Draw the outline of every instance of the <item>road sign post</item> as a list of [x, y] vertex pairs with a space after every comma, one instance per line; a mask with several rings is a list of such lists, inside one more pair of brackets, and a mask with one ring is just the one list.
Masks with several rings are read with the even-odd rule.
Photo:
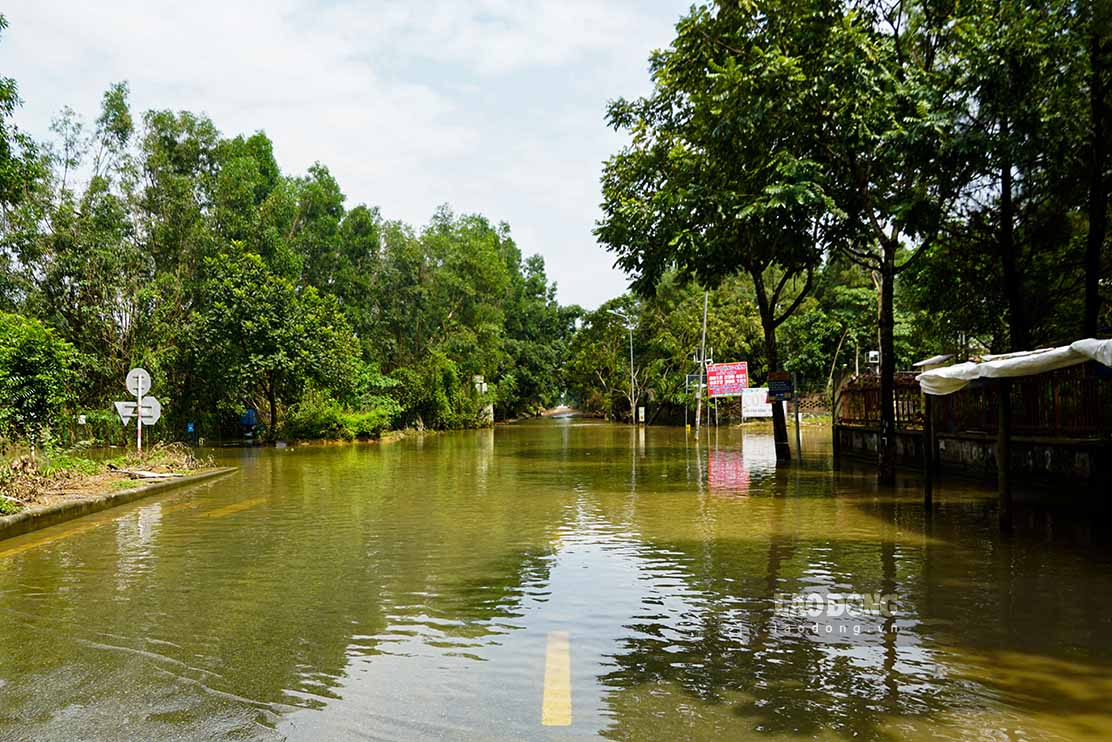
[[151, 387], [151, 379], [149, 373], [141, 368], [133, 368], [128, 373], [125, 380], [125, 384], [130, 394], [136, 398], [135, 402], [128, 401], [114, 403], [115, 408], [125, 428], [131, 418], [135, 418], [137, 423], [137, 452], [142, 454], [142, 429], [144, 424], [152, 427], [161, 417], [161, 405], [158, 399], [147, 394]]

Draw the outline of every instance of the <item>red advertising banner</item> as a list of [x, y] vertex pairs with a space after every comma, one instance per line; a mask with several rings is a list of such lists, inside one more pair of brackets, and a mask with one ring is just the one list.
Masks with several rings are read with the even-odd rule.
[[710, 397], [740, 396], [748, 386], [748, 379], [747, 362], [711, 364], [707, 366], [707, 379], [708, 393]]

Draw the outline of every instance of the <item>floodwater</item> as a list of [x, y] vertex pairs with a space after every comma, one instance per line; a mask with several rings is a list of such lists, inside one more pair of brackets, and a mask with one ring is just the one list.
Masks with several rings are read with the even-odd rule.
[[934, 515], [925, 516], [915, 480], [878, 494], [868, 468], [831, 468], [826, 429], [805, 430], [803, 463], [776, 469], [769, 433], [721, 429], [698, 444], [678, 429], [624, 427], [566, 418], [385, 444], [219, 451], [219, 461], [241, 467], [230, 476], [0, 543], [0, 738], [33, 740], [360, 739], [1101, 739], [1112, 739], [1112, 558], [1100, 520], [1033, 505], [1018, 508], [1016, 536], [999, 538], [990, 491], [954, 480], [939, 486]]

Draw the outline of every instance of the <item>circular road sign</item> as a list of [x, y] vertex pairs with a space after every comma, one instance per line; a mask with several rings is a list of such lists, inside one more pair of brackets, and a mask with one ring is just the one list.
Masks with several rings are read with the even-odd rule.
[[144, 368], [133, 368], [128, 373], [126, 379], [126, 387], [133, 396], [141, 397], [147, 393], [151, 387], [151, 379], [149, 374]]

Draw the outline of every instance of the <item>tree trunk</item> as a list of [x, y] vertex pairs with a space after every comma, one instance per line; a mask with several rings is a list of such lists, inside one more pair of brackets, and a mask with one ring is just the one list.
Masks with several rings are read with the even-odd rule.
[[1090, 37], [1090, 94], [1091, 124], [1090, 163], [1088, 205], [1088, 232], [1084, 264], [1085, 278], [1085, 301], [1082, 333], [1084, 337], [1093, 337], [1097, 334], [1100, 305], [1100, 279], [1101, 259], [1107, 228], [1108, 194], [1105, 173], [1107, 162], [1105, 82], [1104, 78], [1107, 54], [1096, 16], [1091, 18]]
[[702, 404], [704, 389], [704, 383], [706, 368], [706, 329], [709, 294], [705, 289], [704, 294], [704, 303], [702, 323], [702, 333], [699, 354], [699, 383], [697, 389], [697, 397], [694, 426], [697, 436], [699, 432], [701, 424]]
[[[763, 274], [755, 269], [750, 271], [754, 283], [755, 292], [763, 330], [768, 372], [779, 370], [778, 354], [775, 329], [775, 307], [771, 306], [764, 290]], [[773, 402], [772, 409], [774, 440], [777, 462], [789, 462], [791, 456], [785, 417], [782, 402]]]
[[269, 425], [267, 433], [267, 437], [274, 440], [276, 431], [276, 397], [275, 386], [272, 378], [267, 389], [267, 398], [269, 409]]
[[878, 467], [877, 480], [879, 485], [888, 486], [895, 484], [895, 428], [894, 379], [896, 366], [894, 348], [894, 298], [895, 262], [898, 245], [895, 241], [886, 241], [882, 246], [883, 255], [880, 279], [880, 298], [878, 316], [881, 361], [880, 366], [880, 407], [878, 445]]
[[1010, 347], [1012, 351], [1029, 350], [1029, 333], [1024, 312], [1023, 293], [1014, 237], [1014, 212], [1011, 156], [1007, 150], [1010, 127], [1007, 117], [1002, 117], [1000, 125], [1003, 143], [1000, 167], [1000, 219], [998, 240], [1008, 312]]
[[[784, 408], [782, 402], [772, 402], [772, 414], [774, 434], [774, 440], [777, 462], [788, 462], [791, 458]], [[768, 359], [769, 371], [779, 370], [775, 333], [775, 329], [765, 329], [765, 335], [766, 355]]]

